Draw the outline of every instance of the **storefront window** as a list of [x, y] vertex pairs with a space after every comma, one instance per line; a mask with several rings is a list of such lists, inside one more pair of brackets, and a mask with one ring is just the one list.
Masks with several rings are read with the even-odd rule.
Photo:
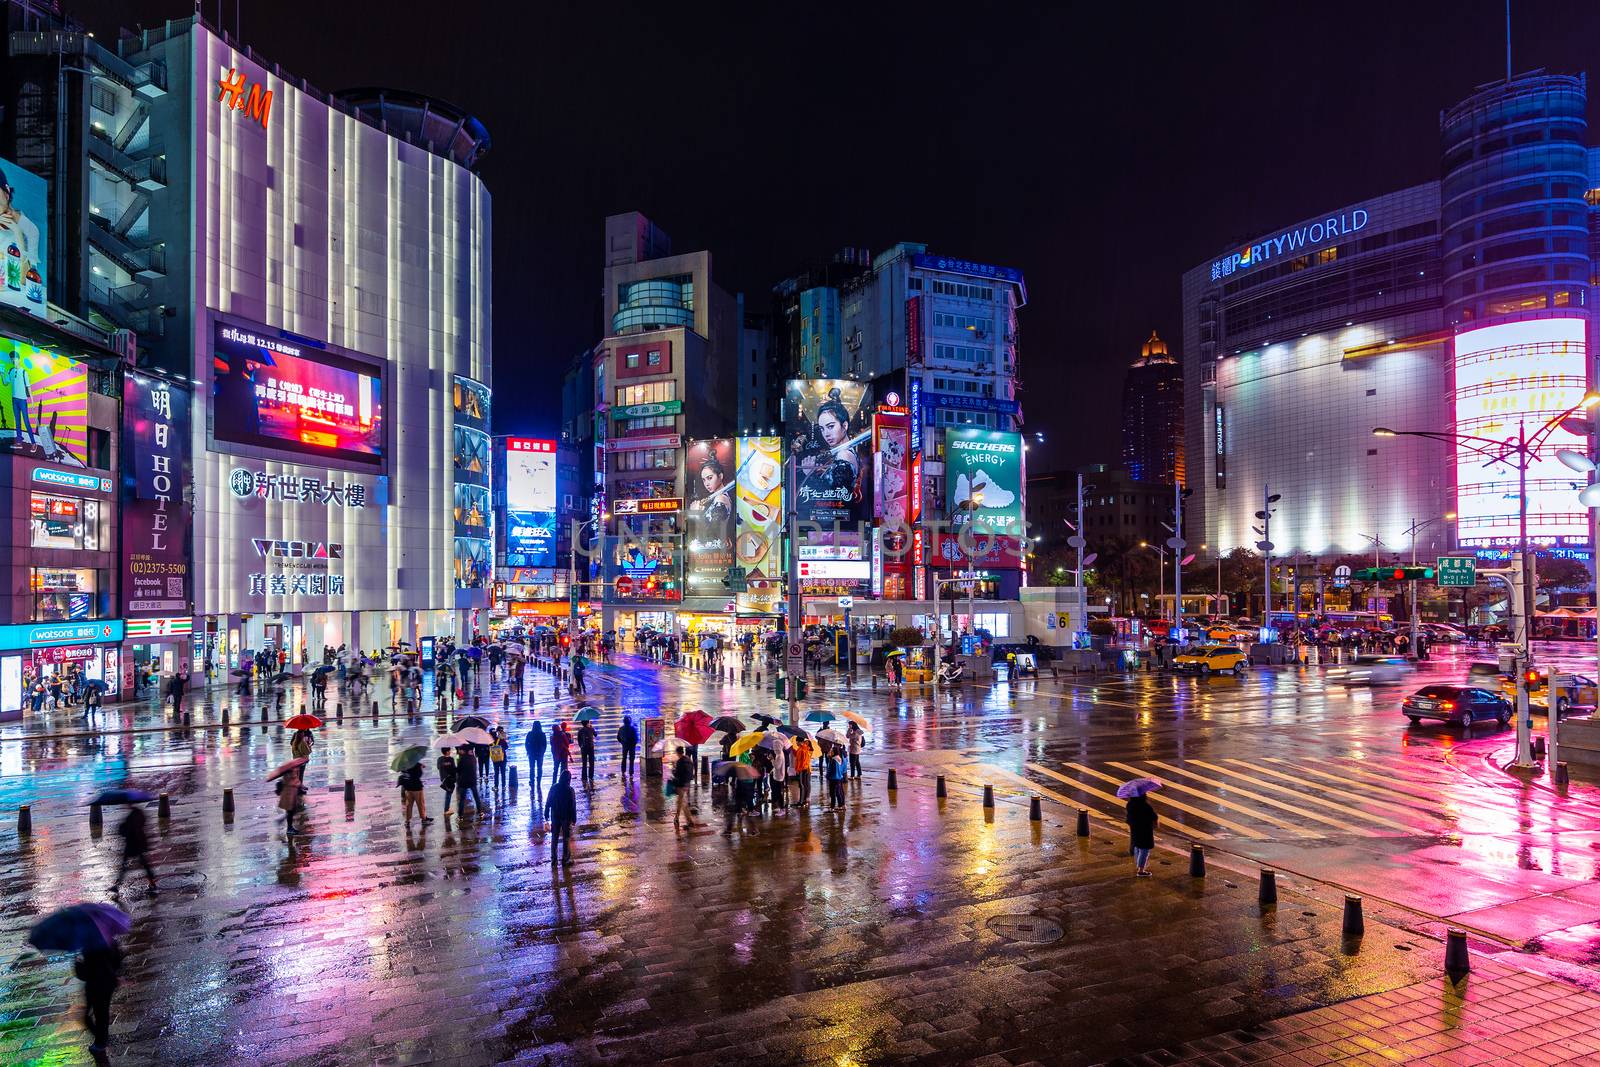
[[90, 619], [99, 617], [97, 594], [100, 588], [97, 571], [84, 568], [49, 568], [37, 567], [32, 569], [30, 582], [35, 602], [33, 620], [44, 622]]
[[34, 492], [31, 499], [31, 546], [37, 548], [55, 548], [97, 550], [101, 548], [100, 502], [96, 500]]

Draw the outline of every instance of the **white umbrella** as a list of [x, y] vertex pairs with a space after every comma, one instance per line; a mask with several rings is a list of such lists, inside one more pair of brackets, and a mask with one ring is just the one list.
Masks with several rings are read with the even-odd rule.
[[688, 743], [678, 738], [666, 738], [655, 743], [649, 751], [653, 754], [664, 754], [669, 743], [674, 747], [686, 749], [689, 747]]
[[462, 735], [451, 733], [438, 736], [432, 742], [433, 747], [438, 748], [454, 748], [458, 747], [464, 743]]
[[459, 732], [458, 737], [465, 743], [477, 745], [491, 745], [495, 742], [493, 736], [484, 729], [477, 727], [470, 727]]
[[815, 740], [837, 744], [844, 743], [839, 734], [831, 729], [824, 729], [815, 734]]

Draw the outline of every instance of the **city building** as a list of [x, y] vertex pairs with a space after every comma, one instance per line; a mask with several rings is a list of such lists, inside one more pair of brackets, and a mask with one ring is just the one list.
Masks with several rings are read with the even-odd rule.
[[1177, 484], [1186, 483], [1183, 413], [1183, 372], [1179, 361], [1168, 353], [1168, 346], [1153, 330], [1150, 338], [1143, 344], [1140, 357], [1131, 365], [1125, 377], [1122, 399], [1122, 464], [1133, 480]]
[[[1258, 511], [1269, 510], [1273, 554], [1322, 556], [1409, 547], [1408, 531], [1421, 522], [1447, 524], [1446, 543], [1495, 557], [1517, 542], [1516, 463], [1490, 463], [1472, 447], [1408, 435], [1415, 431], [1476, 436], [1499, 442], [1537, 433], [1585, 394], [1593, 339], [1590, 308], [1600, 222], [1600, 153], [1586, 145], [1584, 77], [1538, 73], [1486, 85], [1441, 114], [1441, 179], [1328, 210], [1223, 249], [1183, 276], [1186, 465], [1197, 492], [1190, 502], [1191, 540], [1206, 540], [1224, 552], [1260, 541]], [[1576, 502], [1572, 476], [1553, 459], [1557, 446], [1583, 447], [1581, 439], [1556, 427], [1528, 474], [1529, 537], [1549, 553], [1588, 556], [1588, 511]]]
[[[489, 196], [475, 170], [489, 142], [481, 123], [451, 106], [392, 89], [325, 95], [194, 17], [122, 34], [114, 46], [97, 42], [53, 5], [7, 2], [8, 61], [1, 76], [0, 157], [25, 156], [42, 171], [36, 229], [18, 238], [19, 308], [48, 306], [47, 324], [10, 333], [30, 369], [45, 357], [73, 362], [54, 379], [34, 381], [35, 392], [78, 389], [46, 412], [55, 473], [25, 475], [62, 499], [5, 498], [40, 514], [40, 558], [14, 554], [12, 567], [27, 566], [34, 612], [60, 612], [118, 652], [97, 657], [112, 694], [131, 693], [136, 672], [208, 672], [218, 682], [254, 651], [284, 651], [295, 665], [320, 659], [324, 646], [394, 647], [485, 625], [492, 569]], [[52, 470], [26, 448], [22, 462]]]

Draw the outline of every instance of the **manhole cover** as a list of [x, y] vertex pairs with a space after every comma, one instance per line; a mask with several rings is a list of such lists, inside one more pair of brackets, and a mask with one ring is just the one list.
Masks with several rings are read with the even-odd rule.
[[986, 925], [993, 933], [1010, 940], [1039, 944], [1053, 943], [1064, 937], [1064, 928], [1056, 921], [1042, 915], [997, 915], [989, 919]]

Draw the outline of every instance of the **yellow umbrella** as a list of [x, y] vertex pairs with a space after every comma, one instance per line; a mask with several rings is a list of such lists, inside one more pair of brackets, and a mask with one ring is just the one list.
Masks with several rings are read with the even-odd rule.
[[850, 711], [842, 711], [841, 714], [843, 718], [855, 724], [865, 731], [870, 731], [871, 727], [869, 721], [863, 716], [858, 713]]
[[741, 735], [732, 745], [729, 750], [730, 756], [737, 757], [757, 746], [765, 734], [761, 732], [754, 732]]

